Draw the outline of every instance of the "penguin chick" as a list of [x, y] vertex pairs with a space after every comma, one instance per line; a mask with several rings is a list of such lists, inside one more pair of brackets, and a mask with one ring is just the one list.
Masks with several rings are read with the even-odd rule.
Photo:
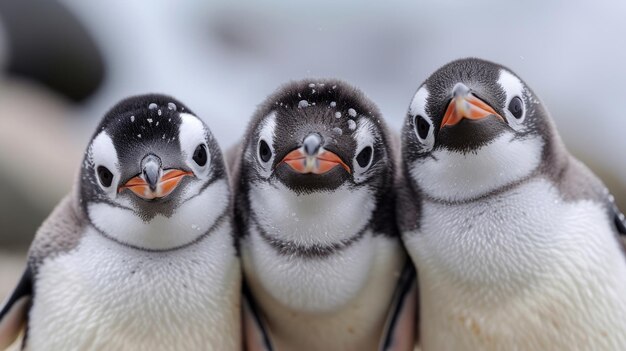
[[402, 159], [405, 184], [399, 207], [401, 232], [407, 248], [419, 271], [420, 303], [420, 334], [423, 350], [625, 350], [626, 343], [626, 262], [618, 234], [624, 234], [623, 217], [617, 210], [610, 195], [600, 180], [566, 150], [548, 112], [536, 95], [515, 73], [495, 63], [469, 58], [449, 63], [432, 74], [418, 89], [410, 105], [402, 135]]
[[[262, 325], [262, 332], [248, 334], [248, 347], [283, 350], [357, 350], [396, 349], [408, 338], [412, 344], [412, 335], [394, 333], [402, 323], [412, 325], [411, 310], [412, 303], [404, 304], [410, 292], [410, 272], [401, 273], [408, 259], [400, 243], [394, 214], [394, 153], [390, 136], [376, 106], [359, 91], [343, 82], [334, 80], [307, 80], [286, 84], [266, 100], [255, 113], [232, 166], [236, 197], [236, 222], [239, 228], [241, 254], [251, 307], [255, 310], [251, 318]], [[251, 342], [260, 342], [261, 346], [251, 346]]]
[[25, 346], [31, 350], [95, 350], [106, 349], [129, 350], [236, 350], [241, 347], [240, 318], [240, 266], [236, 253], [231, 219], [230, 188], [220, 149], [206, 125], [179, 101], [164, 95], [142, 95], [123, 100], [107, 113], [89, 142], [78, 180], [71, 194], [64, 198], [38, 231], [28, 254], [28, 264], [21, 281], [0, 311], [0, 350], [14, 340], [22, 324], [27, 319]]

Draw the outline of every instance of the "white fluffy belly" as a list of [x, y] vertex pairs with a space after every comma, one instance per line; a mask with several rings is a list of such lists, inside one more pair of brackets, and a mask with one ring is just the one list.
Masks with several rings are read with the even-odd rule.
[[121, 246], [92, 231], [87, 233], [77, 248], [71, 252], [44, 262], [37, 277], [35, 299], [30, 315], [27, 346], [33, 350], [238, 350], [240, 343], [239, 303], [240, 271], [230, 236], [230, 228], [227, 224], [198, 243], [184, 249], [166, 253], [143, 252]]
[[[270, 261], [259, 265], [247, 245], [243, 244], [243, 258], [249, 284], [262, 311], [266, 318], [272, 339], [278, 350], [373, 350], [377, 348], [396, 284], [406, 258], [398, 241], [382, 236], [372, 236], [368, 233], [364, 241], [334, 256], [321, 259], [312, 259], [290, 258], [266, 254], [263, 259]], [[278, 267], [273, 278], [273, 291], [277, 297], [289, 297], [288, 293], [306, 296], [316, 303], [310, 304], [300, 299], [295, 303], [288, 304], [284, 301], [278, 300], [264, 287], [268, 283], [260, 281], [267, 275], [259, 274], [259, 270], [267, 266]], [[365, 256], [370, 262], [363, 262], [356, 268], [360, 271], [351, 273], [351, 260], [358, 260]], [[342, 297], [339, 306], [333, 292], [352, 292]], [[292, 274], [280, 272], [280, 266], [301, 272]], [[256, 242], [255, 250], [260, 248], [261, 242]], [[319, 276], [327, 278], [318, 280]]]
[[421, 337], [423, 350], [626, 350], [626, 261], [618, 245], [605, 211], [600, 205], [589, 201], [570, 203], [562, 201], [551, 184], [544, 180], [537, 180], [483, 202], [455, 206], [425, 202], [421, 232], [406, 234], [407, 245], [419, 271], [421, 303]]

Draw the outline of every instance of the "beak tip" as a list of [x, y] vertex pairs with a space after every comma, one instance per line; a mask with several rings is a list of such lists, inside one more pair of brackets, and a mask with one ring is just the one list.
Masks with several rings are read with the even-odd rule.
[[159, 179], [159, 174], [158, 169], [156, 170], [144, 170], [143, 174], [146, 181], [149, 187], [152, 191], [155, 191], [157, 187]]
[[149, 186], [152, 191], [155, 191], [157, 187], [160, 178], [161, 168], [160, 164], [155, 162], [147, 162], [144, 166], [142, 172], [145, 180]]

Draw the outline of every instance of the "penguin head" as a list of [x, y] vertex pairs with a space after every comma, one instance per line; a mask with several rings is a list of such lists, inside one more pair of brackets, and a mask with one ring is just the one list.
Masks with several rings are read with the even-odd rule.
[[[132, 222], [145, 229], [160, 225], [181, 210], [183, 205], [203, 193], [214, 181], [226, 177], [220, 149], [206, 125], [179, 101], [165, 95], [143, 95], [125, 99], [112, 108], [104, 117], [92, 138], [88, 147], [82, 164], [80, 198], [83, 209], [92, 223], [105, 234], [121, 242], [151, 249], [153, 245], [136, 241], [130, 243], [124, 232], [125, 225], [132, 232]], [[171, 240], [163, 247], [176, 246], [176, 240]], [[187, 220], [195, 220], [193, 213], [186, 213]], [[179, 233], [170, 233], [173, 237]]]
[[316, 192], [330, 192], [342, 186], [353, 187], [367, 186], [375, 188], [387, 178], [390, 160], [386, 137], [378, 109], [354, 88], [340, 81], [328, 80], [307, 80], [286, 84], [267, 100], [258, 111], [249, 129], [242, 167], [253, 182], [266, 182], [272, 184], [280, 184], [296, 194], [308, 194]]
[[470, 58], [454, 61], [438, 69], [419, 87], [412, 100], [402, 132], [403, 159], [408, 176], [426, 196], [445, 201], [466, 201], [482, 197], [524, 179], [537, 170], [545, 157], [544, 146], [552, 141], [553, 127], [548, 114], [530, 88], [515, 73], [500, 65], [479, 59]]
[[[259, 229], [266, 232], [266, 241], [272, 246], [275, 253], [292, 257], [325, 257], [337, 253], [358, 240], [366, 229], [378, 223], [394, 223], [393, 219], [382, 218], [393, 212], [387, 209], [392, 204], [394, 160], [386, 128], [377, 107], [354, 87], [338, 80], [304, 80], [287, 84], [266, 99], [254, 115], [244, 139], [238, 172], [236, 217], [246, 223], [251, 218]], [[386, 228], [373, 228], [381, 233], [388, 233]]]

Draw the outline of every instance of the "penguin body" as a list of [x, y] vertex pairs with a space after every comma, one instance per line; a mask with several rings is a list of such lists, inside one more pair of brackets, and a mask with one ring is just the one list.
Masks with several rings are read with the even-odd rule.
[[[197, 349], [233, 350], [240, 348], [240, 268], [235, 248], [231, 221], [230, 188], [219, 147], [204, 123], [178, 101], [163, 95], [144, 95], [123, 100], [107, 114], [90, 142], [81, 171], [78, 186], [59, 205], [39, 230], [30, 249], [26, 277], [30, 278], [31, 292], [25, 295], [17, 290], [14, 295], [30, 301], [25, 345], [27, 349], [123, 349], [146, 350]], [[2, 310], [0, 324], [9, 316], [16, 316], [14, 304], [8, 303]]]
[[529, 88], [509, 70], [496, 64], [476, 59], [454, 61], [436, 72], [417, 90], [403, 130], [403, 172], [406, 182], [399, 205], [404, 242], [419, 271], [420, 301], [420, 337], [423, 350], [536, 350], [620, 350], [626, 347], [626, 300], [622, 296], [626, 288], [626, 260], [618, 234], [624, 234], [623, 221], [604, 185], [586, 167], [567, 152], [546, 110]]
[[[376, 350], [385, 338], [388, 315], [395, 320], [401, 313], [390, 313], [394, 304], [404, 304], [406, 295], [413, 291], [409, 288], [397, 289], [407, 259], [398, 237], [394, 217], [394, 153], [392, 143], [376, 107], [357, 90], [339, 81], [329, 79], [288, 83], [265, 101], [255, 114], [233, 165], [233, 179], [236, 192], [236, 221], [239, 228], [242, 261], [251, 302], [258, 322], [263, 324], [265, 349], [306, 350], [336, 349], [347, 350]], [[412, 338], [412, 333], [396, 338]], [[257, 348], [248, 341], [248, 348]]]

